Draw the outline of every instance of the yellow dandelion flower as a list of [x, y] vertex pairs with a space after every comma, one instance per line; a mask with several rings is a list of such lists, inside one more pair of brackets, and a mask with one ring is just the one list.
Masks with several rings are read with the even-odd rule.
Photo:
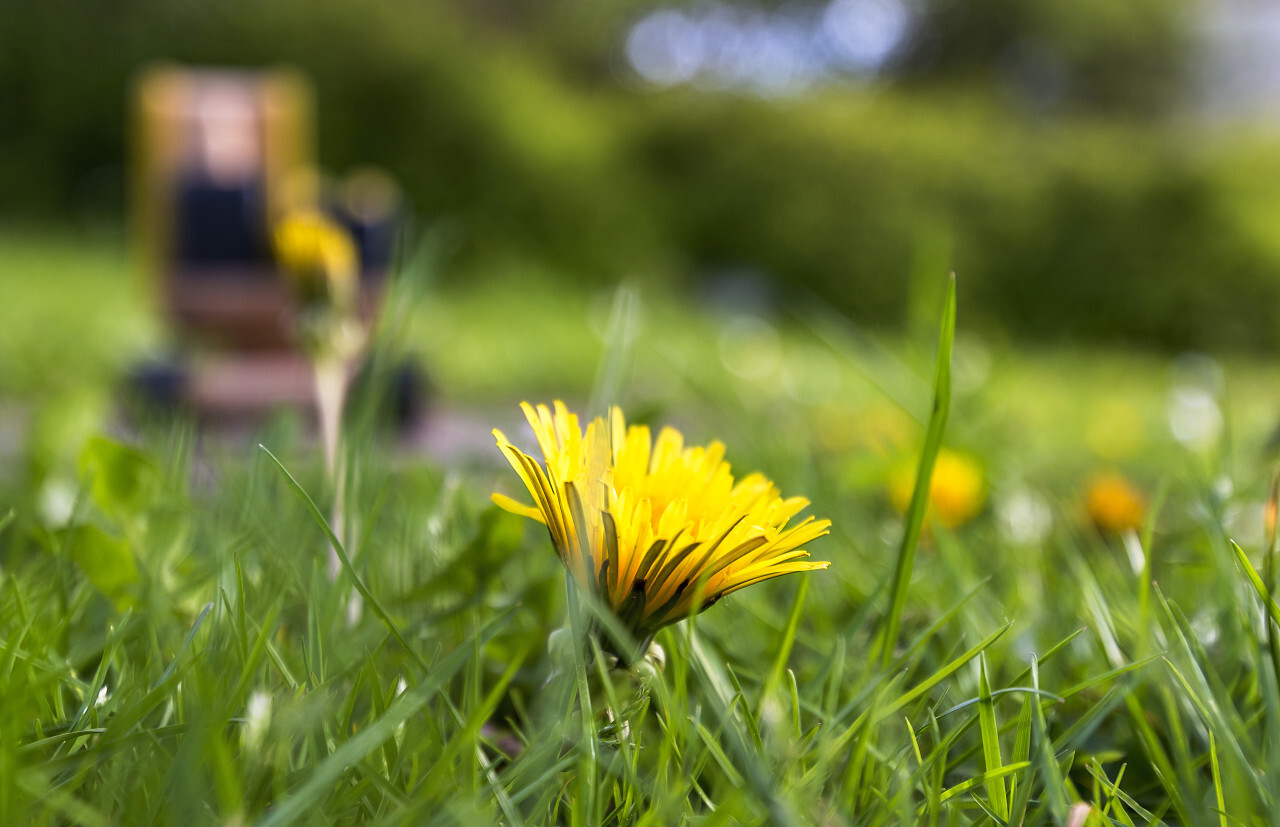
[[[984, 476], [980, 467], [973, 459], [943, 447], [937, 455], [930, 486], [927, 516], [935, 518], [946, 528], [955, 528], [969, 521], [981, 511], [986, 501], [986, 489]], [[915, 484], [915, 467], [903, 467], [891, 476], [889, 483], [889, 495], [892, 505], [900, 512], [906, 512]]]
[[1085, 504], [1089, 517], [1098, 528], [1104, 531], [1117, 534], [1127, 530], [1136, 530], [1141, 527], [1145, 516], [1146, 503], [1142, 493], [1124, 476], [1114, 471], [1094, 477], [1088, 484], [1085, 493]]
[[608, 422], [598, 417], [582, 432], [578, 418], [557, 400], [553, 409], [521, 403], [544, 457], [544, 466], [514, 446], [498, 429], [493, 432], [497, 443], [534, 498], [532, 507], [495, 492], [493, 501], [506, 510], [545, 523], [557, 552], [578, 583], [602, 600], [640, 640], [694, 612], [700, 597], [703, 608], [746, 586], [789, 573], [827, 568], [828, 562], [810, 562], [801, 546], [828, 533], [830, 521], [807, 517], [788, 527], [788, 523], [810, 503], [800, 496], [783, 499], [772, 482], [757, 472], [735, 481], [724, 458], [725, 446], [718, 441], [706, 446], [686, 446], [679, 431], [665, 426], [653, 441], [647, 426], [626, 426], [621, 409], [611, 408]]
[[342, 227], [318, 212], [311, 210], [298, 210], [289, 214], [276, 226], [273, 239], [277, 258], [294, 292], [302, 303], [324, 303], [344, 311], [353, 308], [358, 287], [356, 250], [349, 233]]

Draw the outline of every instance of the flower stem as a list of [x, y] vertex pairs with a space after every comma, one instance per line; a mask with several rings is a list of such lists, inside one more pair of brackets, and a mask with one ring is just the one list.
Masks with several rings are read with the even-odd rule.
[[[340, 427], [348, 383], [347, 369], [343, 359], [335, 356], [318, 356], [314, 363], [317, 409], [325, 460], [326, 474], [333, 492], [333, 502], [330, 522], [335, 535], [343, 542], [348, 541], [344, 534], [345, 496], [345, 471], [340, 453]], [[330, 547], [328, 557], [328, 572], [331, 580], [335, 580], [341, 570], [341, 564], [335, 551]]]

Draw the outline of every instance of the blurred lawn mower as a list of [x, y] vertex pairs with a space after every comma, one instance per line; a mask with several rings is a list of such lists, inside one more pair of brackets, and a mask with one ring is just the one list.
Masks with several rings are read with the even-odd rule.
[[[166, 66], [145, 71], [135, 89], [134, 203], [136, 235], [148, 289], [178, 342], [178, 355], [138, 366], [130, 381], [136, 396], [151, 407], [187, 409], [202, 420], [245, 420], [282, 406], [313, 407], [317, 395], [308, 356], [298, 347], [298, 304], [279, 268], [272, 242], [272, 229], [285, 218], [302, 213], [322, 214], [348, 233], [358, 258], [356, 312], [364, 329], [372, 329], [383, 295], [404, 207], [398, 186], [387, 175], [370, 169], [354, 173], [336, 187], [326, 187], [314, 165], [312, 89], [303, 77], [290, 70], [235, 71]], [[374, 372], [366, 358], [354, 385], [356, 395], [376, 394], [376, 403], [394, 423], [402, 427], [417, 417], [425, 394], [421, 372], [408, 360]]]

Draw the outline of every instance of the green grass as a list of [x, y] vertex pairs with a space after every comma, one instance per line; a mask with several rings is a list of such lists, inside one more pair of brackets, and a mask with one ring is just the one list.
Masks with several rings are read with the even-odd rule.
[[[1031, 353], [984, 342], [959, 311], [945, 444], [979, 459], [988, 480], [987, 506], [974, 521], [949, 531], [931, 523], [913, 544], [883, 494], [888, 473], [918, 459], [933, 394], [937, 340], [884, 341], [806, 304], [760, 328], [646, 287], [634, 347], [608, 364], [628, 364], [621, 399], [638, 417], [679, 423], [690, 440], [724, 439], [737, 472], [760, 468], [835, 524], [811, 549], [830, 570], [757, 585], [658, 635], [667, 659], [658, 681], [605, 671], [591, 655], [552, 659], [547, 637], [570, 622], [564, 575], [543, 531], [488, 505], [488, 492], [518, 488], [495, 451], [446, 466], [360, 428], [353, 429], [345, 541], [351, 564], [334, 583], [325, 575], [327, 488], [317, 445], [295, 415], [273, 417], [251, 436], [211, 440], [183, 422], [133, 422], [126, 439], [109, 405], [112, 382], [156, 337], [118, 249], [60, 239], [0, 237], [0, 286], [8, 296], [0, 364], [28, 364], [28, 373], [0, 374], [17, 459], [0, 479], [13, 515], [0, 529], [0, 823], [529, 823], [1065, 823], [1083, 801], [1094, 823], [1257, 824], [1280, 804], [1280, 703], [1272, 575], [1260, 524], [1270, 462], [1264, 447], [1280, 403], [1275, 366], [1224, 360], [1220, 392], [1202, 363], [1072, 349]], [[512, 275], [498, 295], [458, 286], [434, 286], [408, 305], [390, 340], [427, 360], [440, 391], [436, 401], [517, 433], [515, 402], [561, 395], [583, 406], [606, 354], [608, 299]], [[1165, 499], [1141, 545], [1096, 531], [1081, 514], [1080, 487], [1090, 472], [1115, 465]], [[1168, 425], [1171, 394], [1199, 382], [1226, 425], [1201, 444], [1178, 443]], [[909, 546], [914, 559], [896, 591], [893, 576]]]

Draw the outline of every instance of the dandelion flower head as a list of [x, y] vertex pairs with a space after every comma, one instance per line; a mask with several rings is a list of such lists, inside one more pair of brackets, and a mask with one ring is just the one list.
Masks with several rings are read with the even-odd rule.
[[291, 212], [276, 225], [273, 238], [276, 255], [293, 291], [303, 303], [327, 303], [338, 309], [348, 309], [353, 306], [357, 287], [357, 260], [355, 247], [349, 233], [341, 226], [317, 211], [304, 209]]
[[501, 508], [546, 524], [558, 555], [580, 585], [597, 595], [640, 640], [744, 587], [785, 574], [827, 568], [828, 562], [811, 562], [802, 546], [828, 533], [830, 521], [806, 517], [790, 524], [809, 503], [804, 497], [782, 498], [771, 480], [756, 472], [735, 481], [720, 441], [704, 446], [686, 446], [679, 431], [665, 426], [654, 440], [647, 425], [626, 426], [621, 409], [611, 408], [608, 420], [596, 417], [583, 432], [577, 417], [557, 400], [552, 408], [522, 404], [544, 459], [542, 466], [495, 429], [497, 444], [525, 484], [535, 503], [532, 507], [498, 493], [492, 497]]

